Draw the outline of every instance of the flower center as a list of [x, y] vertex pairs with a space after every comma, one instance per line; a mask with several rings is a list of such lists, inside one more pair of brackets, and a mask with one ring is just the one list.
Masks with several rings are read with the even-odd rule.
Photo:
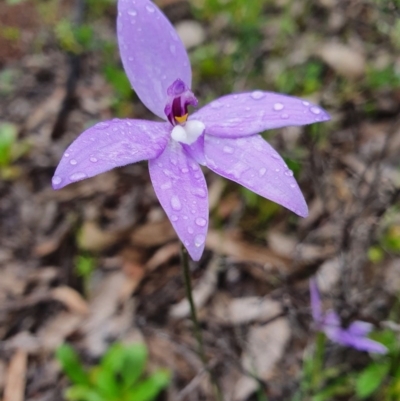
[[173, 84], [168, 88], [167, 93], [169, 97], [167, 104], [164, 111], [170, 123], [174, 126], [186, 123], [188, 116], [188, 105], [197, 106], [197, 100], [193, 93], [185, 84], [182, 80], [178, 79], [173, 82]]
[[190, 145], [197, 141], [198, 138], [203, 134], [205, 127], [204, 123], [200, 121], [196, 120], [191, 120], [182, 125], [177, 125], [172, 129], [171, 136], [175, 141], [185, 144]]

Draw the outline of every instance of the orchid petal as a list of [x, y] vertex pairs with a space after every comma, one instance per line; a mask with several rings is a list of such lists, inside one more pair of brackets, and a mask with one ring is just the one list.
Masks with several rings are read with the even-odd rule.
[[316, 279], [315, 278], [311, 278], [309, 282], [310, 288], [311, 307], [312, 311], [313, 320], [319, 325], [322, 321], [322, 316], [321, 301]]
[[182, 80], [189, 89], [191, 85], [191, 71], [189, 58], [183, 44], [172, 25], [162, 12], [151, 0], [118, 0], [118, 15], [117, 22], [120, 53], [124, 68], [133, 88], [141, 100], [151, 111], [162, 119], [167, 119], [164, 110], [168, 100], [167, 89], [178, 79]]
[[180, 144], [171, 140], [163, 153], [156, 159], [150, 160], [149, 165], [150, 175], [154, 189], [159, 200], [174, 228], [179, 238], [186, 248], [193, 260], [198, 261], [203, 253], [208, 226], [208, 194], [207, 187], [204, 175], [197, 162], [189, 157], [185, 152]]
[[71, 183], [91, 177], [114, 168], [144, 160], [155, 158], [163, 151], [167, 143], [171, 129], [170, 124], [138, 120], [116, 120], [99, 123], [83, 132], [67, 149], [56, 170], [52, 180], [53, 188], [59, 189]]
[[255, 91], [250, 93], [233, 94], [225, 96], [213, 101], [199, 110], [188, 118], [191, 119], [200, 120], [206, 124], [206, 134], [222, 137], [235, 138], [256, 134], [266, 130], [290, 126], [300, 126], [329, 120], [330, 117], [327, 112], [318, 106], [302, 99], [281, 94], [270, 92]]
[[348, 329], [347, 329], [350, 334], [354, 336], [364, 336], [368, 335], [371, 331], [373, 327], [372, 324], [364, 321], [354, 321], [349, 325]]
[[303, 196], [293, 176], [293, 172], [287, 168], [286, 164], [276, 151], [260, 136], [258, 135], [235, 139], [227, 138], [221, 138], [205, 135], [205, 144], [204, 149], [207, 167], [216, 173], [227, 178], [237, 182], [252, 191], [285, 207], [302, 217], [306, 217], [308, 213], [308, 209]]
[[350, 337], [348, 340], [347, 345], [348, 345], [358, 350], [369, 352], [383, 354], [387, 354], [388, 350], [384, 345], [376, 341], [370, 339], [366, 337]]

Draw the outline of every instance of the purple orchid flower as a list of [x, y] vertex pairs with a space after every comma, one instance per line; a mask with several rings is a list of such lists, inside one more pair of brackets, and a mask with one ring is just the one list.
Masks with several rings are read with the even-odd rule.
[[316, 325], [317, 330], [324, 332], [330, 340], [338, 344], [354, 348], [361, 351], [365, 351], [375, 353], [384, 354], [388, 351], [386, 347], [380, 343], [370, 339], [367, 336], [373, 328], [372, 324], [364, 321], [355, 321], [346, 328], [342, 327], [339, 315], [334, 311], [330, 310], [325, 313], [322, 312], [321, 301], [316, 279], [312, 278], [310, 281], [310, 288], [311, 306], [313, 319]]
[[156, 115], [166, 121], [160, 122], [127, 119], [102, 122], [88, 129], [75, 140], [65, 152], [52, 180], [53, 188], [59, 189], [69, 184], [127, 164], [148, 160], [151, 180], [158, 198], [180, 239], [187, 249], [193, 260], [199, 260], [203, 252], [208, 225], [208, 193], [205, 178], [200, 166], [206, 166], [217, 174], [235, 181], [258, 194], [282, 205], [300, 216], [305, 217], [308, 213], [307, 205], [291, 171], [276, 151], [258, 134], [264, 130], [288, 126], [299, 126], [329, 120], [329, 115], [321, 108], [301, 99], [271, 92], [257, 91], [227, 95], [215, 100], [188, 117], [188, 106], [197, 106], [197, 100], [191, 90], [191, 69], [187, 52], [172, 25], [151, 0], [119, 0], [117, 24], [119, 48], [124, 68], [136, 93], [145, 105]]

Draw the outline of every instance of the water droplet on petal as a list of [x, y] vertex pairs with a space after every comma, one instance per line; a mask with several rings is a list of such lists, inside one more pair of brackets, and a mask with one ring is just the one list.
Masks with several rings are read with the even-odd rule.
[[181, 172], [185, 174], [189, 172], [189, 169], [187, 168], [183, 168], [182, 167]]
[[155, 9], [153, 6], [149, 5], [147, 5], [146, 8], [148, 12], [152, 13], [156, 10]]
[[276, 168], [275, 171], [278, 172], [281, 170], [278, 168]]
[[291, 189], [292, 188], [295, 188], [297, 186], [294, 184], [290, 184]]
[[77, 163], [78, 162], [74, 159], [71, 159], [70, 162], [71, 165], [76, 165]]
[[254, 91], [253, 93], [252, 91], [251, 97], [256, 100], [259, 100], [266, 96], [265, 95], [262, 91]]
[[168, 181], [166, 182], [161, 185], [161, 189], [166, 190], [171, 188], [172, 186], [172, 185], [171, 181]]
[[320, 109], [317, 107], [314, 106], [310, 108], [311, 112], [317, 115], [321, 113], [321, 109]]
[[238, 99], [238, 95], [234, 95], [233, 97], [234, 99]]
[[182, 209], [182, 206], [180, 201], [178, 197], [177, 196], [173, 196], [171, 199], [171, 205], [173, 209], [178, 211]]
[[170, 219], [172, 222], [176, 222], [178, 220], [178, 216], [174, 215], [172, 215]]
[[203, 227], [207, 224], [207, 222], [204, 218], [200, 218], [200, 217], [196, 219], [195, 222], [198, 226]]
[[259, 174], [261, 177], [265, 175], [266, 171], [266, 168], [262, 168], [259, 170]]
[[289, 118], [289, 114], [285, 113], [284, 112], [281, 116], [282, 119], [288, 119]]
[[281, 103], [275, 103], [273, 107], [273, 108], [275, 111], [279, 111], [283, 109], [284, 107], [285, 106]]
[[199, 247], [203, 245], [205, 241], [205, 236], [201, 234], [198, 235], [197, 234], [194, 240], [194, 243], [196, 247]]
[[184, 221], [185, 220], [188, 220], [188, 216], [184, 215], [186, 216], [183, 216]]
[[207, 192], [202, 188], [196, 188], [192, 190], [191, 193], [196, 196], [201, 198], [205, 198], [207, 196]]
[[62, 182], [62, 178], [58, 176], [54, 176], [52, 179], [52, 182], [54, 185], [58, 185]]
[[87, 174], [86, 174], [82, 172], [77, 172], [73, 174], [69, 177], [71, 181], [76, 181], [81, 180], [87, 177]]
[[188, 227], [187, 230], [189, 234], [193, 234], [194, 232], [193, 228], [192, 227]]
[[285, 173], [285, 175], [288, 176], [292, 177], [294, 175], [293, 171], [289, 169], [290, 170], [286, 170]]
[[97, 129], [101, 129], [101, 130], [105, 129], [109, 127], [109, 123], [103, 122], [101, 122], [95, 125], [96, 130]]
[[216, 100], [217, 101], [212, 101], [214, 102], [210, 103], [210, 107], [215, 109], [220, 108], [222, 107], [222, 103]]
[[65, 154], [64, 152], [64, 157], [67, 158], [71, 155], [70, 154], [66, 152]]
[[90, 162], [94, 163], [98, 162], [98, 159], [94, 157], [90, 157], [89, 161], [90, 159]]
[[171, 53], [174, 54], [175, 54], [176, 50], [176, 49], [175, 45], [170, 45], [170, 47], [169, 48]]
[[223, 148], [223, 152], [228, 154], [232, 154], [234, 151], [234, 149], [232, 147], [228, 146], [224, 146]]
[[309, 106], [310, 103], [306, 101], [302, 101], [302, 104], [305, 106]]
[[132, 9], [128, 11], [128, 13], [129, 15], [134, 17], [135, 16], [137, 15], [137, 11], [134, 9]]

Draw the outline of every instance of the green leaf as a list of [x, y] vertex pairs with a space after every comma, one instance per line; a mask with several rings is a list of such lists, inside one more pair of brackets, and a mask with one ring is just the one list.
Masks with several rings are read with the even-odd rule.
[[125, 351], [125, 357], [121, 372], [121, 375], [124, 386], [127, 388], [131, 387], [140, 377], [144, 371], [148, 356], [148, 353], [145, 344], [135, 344], [126, 347], [124, 351]]
[[390, 361], [384, 361], [380, 363], [374, 363], [370, 364], [367, 368], [363, 370], [356, 380], [356, 393], [359, 398], [364, 399], [370, 396], [377, 390], [384, 380], [388, 373], [390, 368]]
[[170, 380], [170, 373], [165, 370], [159, 370], [147, 379], [137, 384], [129, 393], [125, 400], [130, 401], [150, 401], [154, 400], [161, 391], [169, 384]]
[[106, 399], [101, 396], [94, 390], [88, 387], [84, 386], [78, 386], [80, 385], [76, 386], [73, 386], [67, 389], [65, 393], [65, 398], [70, 401], [106, 401]]
[[60, 363], [62, 367], [63, 371], [73, 383], [84, 385], [90, 385], [89, 377], [87, 373], [82, 366], [81, 362], [77, 354], [72, 347], [67, 344], [63, 344], [56, 351], [56, 358]]
[[10, 123], [4, 123], [0, 125], [0, 166], [4, 167], [9, 165], [12, 159], [12, 150], [17, 138], [17, 129], [15, 125]]

